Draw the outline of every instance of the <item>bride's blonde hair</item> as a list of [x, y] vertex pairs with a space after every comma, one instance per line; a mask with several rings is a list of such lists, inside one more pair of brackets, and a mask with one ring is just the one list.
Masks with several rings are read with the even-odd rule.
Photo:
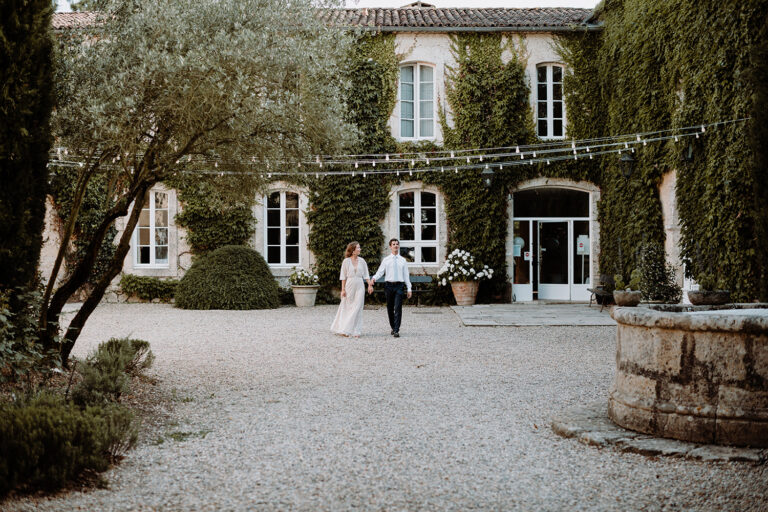
[[359, 242], [355, 241], [351, 241], [346, 247], [345, 253], [345, 257], [351, 257], [357, 245], [359, 245]]

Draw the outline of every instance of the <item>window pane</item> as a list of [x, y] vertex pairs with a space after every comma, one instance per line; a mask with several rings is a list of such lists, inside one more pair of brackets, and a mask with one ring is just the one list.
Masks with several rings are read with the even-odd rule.
[[143, 227], [149, 227], [150, 211], [151, 210], [143, 209], [140, 214], [139, 220], [138, 222], [138, 226]]
[[269, 195], [269, 196], [267, 204], [268, 208], [279, 208], [280, 206], [280, 192], [274, 192]]
[[280, 246], [277, 247], [268, 247], [267, 261], [271, 264], [280, 264]]
[[420, 120], [420, 137], [433, 137], [433, 119]]
[[432, 101], [419, 101], [420, 115], [420, 119], [433, 119], [433, 105]]
[[399, 203], [400, 207], [414, 207], [414, 192], [404, 192], [399, 195]]
[[297, 245], [299, 241], [299, 228], [286, 228], [286, 245]]
[[286, 247], [286, 264], [299, 264], [299, 249], [296, 245], [292, 247]]
[[434, 225], [421, 226], [421, 240], [426, 241], [431, 241], [436, 240], [436, 226]]
[[288, 208], [298, 208], [299, 204], [299, 197], [297, 193], [286, 192], [285, 197], [285, 206], [288, 210]]
[[155, 192], [155, 209], [168, 209], [168, 194], [161, 192]]
[[553, 136], [558, 137], [563, 136], [563, 124], [562, 120], [554, 120], [553, 123]]
[[422, 192], [421, 195], [421, 206], [423, 207], [436, 206], [436, 195], [432, 193]]
[[432, 208], [422, 208], [421, 213], [421, 220], [422, 224], [436, 224], [436, 209]]
[[298, 210], [286, 210], [286, 226], [291, 227], [295, 227], [299, 225], [299, 214]]
[[280, 245], [280, 228], [269, 228], [267, 231], [267, 241], [268, 245]]
[[271, 227], [273, 226], [275, 227], [280, 226], [280, 210], [267, 210], [267, 225]]
[[561, 119], [563, 116], [563, 103], [561, 102], [553, 102], [553, 117]]
[[167, 246], [163, 247], [155, 247], [155, 263], [168, 263], [168, 247]]
[[401, 82], [413, 82], [413, 66], [405, 66], [400, 68], [400, 74]]
[[430, 82], [426, 83], [420, 83], [419, 87], [420, 95], [419, 99], [427, 101], [427, 100], [431, 103], [433, 96], [433, 84]]
[[563, 68], [559, 66], [553, 66], [553, 82], [562, 82], [562, 76]]
[[414, 224], [414, 212], [413, 208], [400, 208], [400, 223], [405, 224]]
[[426, 263], [437, 263], [437, 249], [434, 247], [421, 247], [421, 262]]
[[547, 88], [546, 84], [540, 84], [538, 87], [538, 100], [545, 101], [547, 98]]
[[403, 83], [401, 86], [401, 100], [404, 102], [408, 102], [413, 101], [414, 97], [414, 88], [413, 84]]
[[401, 245], [400, 251], [400, 255], [405, 258], [407, 262], [414, 262], [415, 260], [415, 248], [413, 247], [402, 247]]
[[149, 245], [150, 243], [150, 229], [148, 228], [139, 228], [139, 235], [138, 240], [139, 245]]
[[538, 123], [538, 136], [542, 137], [546, 137], [548, 136], [547, 129], [547, 121], [545, 120], [539, 120]]
[[168, 245], [168, 228], [159, 228], [155, 230], [155, 245]]
[[546, 66], [542, 66], [537, 68], [537, 79], [539, 83], [543, 83], [547, 81], [547, 70]]
[[541, 118], [546, 118], [547, 116], [547, 102], [543, 101], [539, 101], [538, 104], [538, 117]]
[[554, 84], [553, 87], [553, 99], [556, 100], [562, 100], [562, 85], [560, 84]]
[[139, 252], [139, 263], [142, 264], [149, 264], [150, 262], [150, 247], [140, 247]]
[[168, 227], [168, 210], [155, 210], [155, 227]]
[[400, 227], [399, 238], [402, 240], [414, 240], [414, 227], [411, 225], [401, 225]]
[[413, 128], [415, 123], [411, 120], [401, 120], [401, 137], [414, 137], [414, 132]]
[[425, 82], [432, 82], [433, 80], [433, 68], [428, 66], [421, 66], [420, 69], [420, 81]]
[[409, 120], [414, 118], [414, 103], [411, 101], [401, 101], [401, 119], [405, 120]]

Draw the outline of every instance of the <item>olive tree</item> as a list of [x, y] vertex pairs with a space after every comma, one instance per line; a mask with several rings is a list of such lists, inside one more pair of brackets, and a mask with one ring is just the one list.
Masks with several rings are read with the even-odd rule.
[[[243, 174], [258, 182], [255, 172], [289, 168], [310, 154], [335, 151], [347, 143], [354, 131], [345, 122], [341, 65], [351, 40], [341, 29], [322, 24], [316, 15], [318, 3], [305, 0], [166, 0], [158, 2], [126, 0], [111, 4], [78, 42], [68, 44], [62, 52], [59, 103], [52, 119], [58, 145], [66, 148], [65, 160], [78, 168], [77, 192], [45, 297], [41, 323], [41, 334], [48, 346], [59, 346], [65, 363], [83, 326], [122, 267], [135, 226], [152, 185], [204, 168], [221, 171]], [[89, 180], [100, 174], [107, 176], [109, 185], [104, 214], [82, 258], [54, 293], [53, 286], [70, 239], [81, 198]], [[127, 215], [124, 228], [106, 272], [96, 281], [59, 342], [58, 320], [64, 304], [88, 279], [105, 235], [116, 219]]]

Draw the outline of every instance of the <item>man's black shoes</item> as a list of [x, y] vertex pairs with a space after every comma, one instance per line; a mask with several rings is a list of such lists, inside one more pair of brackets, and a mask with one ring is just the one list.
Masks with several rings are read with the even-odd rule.
[[398, 338], [400, 337], [399, 332], [395, 331], [394, 333], [393, 331], [393, 337]]
[[395, 333], [394, 329], [392, 330], [391, 331], [391, 335], [394, 335]]

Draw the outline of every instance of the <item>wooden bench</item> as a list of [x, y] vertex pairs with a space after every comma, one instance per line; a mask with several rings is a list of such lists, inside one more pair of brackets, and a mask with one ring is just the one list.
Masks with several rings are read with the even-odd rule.
[[[433, 279], [431, 275], [409, 275], [409, 278], [412, 285], [414, 285], [418, 283], [424, 284], [433, 282]], [[419, 303], [419, 295], [430, 290], [416, 289], [416, 287], [412, 286], [412, 296], [416, 297], [417, 306]], [[384, 275], [375, 281], [382, 284], [385, 283]], [[378, 290], [374, 290], [374, 293], [384, 293], [383, 288]]]

